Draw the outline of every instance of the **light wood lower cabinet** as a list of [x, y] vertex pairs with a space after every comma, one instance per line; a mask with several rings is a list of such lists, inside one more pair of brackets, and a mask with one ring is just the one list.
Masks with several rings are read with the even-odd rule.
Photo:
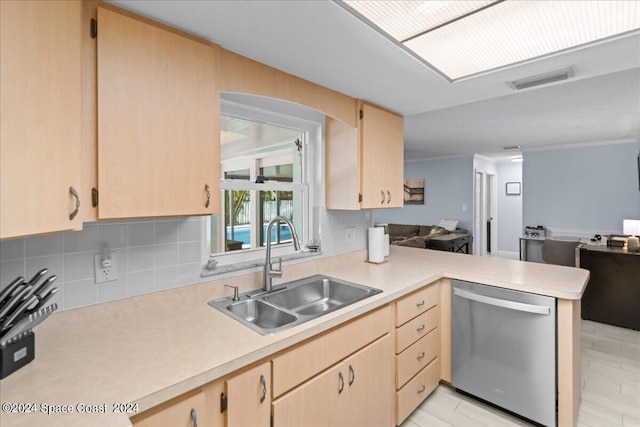
[[224, 383], [221, 379], [156, 407], [139, 415], [132, 417], [131, 421], [134, 427], [194, 427], [194, 418], [198, 426], [224, 427], [224, 417], [219, 409], [219, 405], [215, 402], [219, 402], [220, 396], [224, 389]]
[[267, 361], [247, 371], [232, 377], [226, 381], [227, 411], [227, 420], [226, 427], [269, 426], [271, 413], [271, 363]]
[[441, 377], [440, 356], [441, 352], [440, 321], [440, 289], [442, 281], [437, 281], [395, 302], [395, 336], [396, 340], [395, 353], [395, 379], [396, 393], [395, 422], [399, 426], [437, 386]]
[[392, 382], [391, 359], [392, 345], [390, 336], [386, 335], [343, 361], [339, 363], [273, 402], [273, 425], [277, 427], [292, 426], [350, 426], [389, 426], [393, 424]]

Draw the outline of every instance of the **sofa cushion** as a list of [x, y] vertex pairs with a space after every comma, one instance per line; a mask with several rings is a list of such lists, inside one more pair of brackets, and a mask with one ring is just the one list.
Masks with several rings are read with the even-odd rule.
[[439, 226], [444, 228], [450, 231], [455, 231], [456, 227], [457, 227], [458, 221], [456, 220], [450, 220], [442, 219], [439, 224]]
[[429, 226], [425, 226], [423, 225], [421, 226], [420, 226], [418, 235], [421, 236], [430, 236], [444, 234], [449, 232], [442, 227], [434, 225]]
[[428, 237], [415, 236], [413, 237], [402, 240], [392, 243], [398, 246], [403, 246], [419, 248], [424, 249], [426, 248], [426, 241], [429, 240]]
[[388, 224], [388, 229], [389, 235], [395, 238], [399, 237], [403, 237], [407, 238], [417, 236], [419, 229], [419, 225], [414, 225], [392, 224]]

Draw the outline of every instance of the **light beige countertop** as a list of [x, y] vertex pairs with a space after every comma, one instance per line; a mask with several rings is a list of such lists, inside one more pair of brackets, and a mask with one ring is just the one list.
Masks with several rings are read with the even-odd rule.
[[[284, 265], [284, 276], [277, 284], [319, 273], [382, 289], [382, 293], [273, 336], [263, 336], [209, 306], [208, 301], [223, 296], [224, 284], [239, 285], [242, 293], [260, 287], [262, 272], [256, 272], [54, 314], [36, 329], [36, 356], [34, 361], [0, 382], [0, 399], [2, 403], [35, 404], [38, 412], [18, 414], [0, 412], [1, 426], [131, 426], [128, 415], [112, 412], [112, 404], [135, 402], [143, 411], [250, 364], [398, 298], [442, 277], [447, 277], [573, 300], [581, 298], [590, 274], [582, 269], [392, 246], [390, 262], [378, 265], [364, 262], [366, 251]], [[42, 412], [43, 405], [71, 405], [72, 413], [47, 415]], [[105, 413], [87, 414], [78, 412], [78, 404], [105, 406]]]

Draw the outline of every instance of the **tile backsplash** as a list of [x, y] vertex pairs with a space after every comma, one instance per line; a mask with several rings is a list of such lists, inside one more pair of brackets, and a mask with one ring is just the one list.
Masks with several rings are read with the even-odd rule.
[[[59, 289], [55, 299], [61, 309], [69, 309], [176, 287], [200, 280], [203, 227], [201, 217], [189, 218], [164, 218], [129, 221], [114, 221], [84, 224], [83, 230], [17, 239], [0, 241], [0, 285], [5, 286], [18, 275], [30, 279], [38, 270], [47, 267], [50, 274], [58, 276], [55, 284]], [[115, 253], [119, 280], [95, 284], [93, 255], [102, 251], [105, 246]]]
[[[85, 223], [82, 230], [0, 241], [0, 288], [8, 285], [15, 277], [20, 276], [30, 279], [36, 272], [45, 267], [58, 277], [54, 285], [60, 289], [54, 298], [60, 311], [178, 287], [213, 278], [200, 278], [205, 243], [202, 217], [186, 217]], [[323, 253], [327, 256], [356, 251], [366, 248], [366, 230], [372, 223], [371, 211], [329, 211], [321, 209], [316, 213], [321, 229], [320, 235]], [[104, 246], [115, 253], [119, 280], [96, 284], [94, 274], [94, 254], [100, 253]], [[344, 243], [345, 228], [356, 227], [356, 242]]]

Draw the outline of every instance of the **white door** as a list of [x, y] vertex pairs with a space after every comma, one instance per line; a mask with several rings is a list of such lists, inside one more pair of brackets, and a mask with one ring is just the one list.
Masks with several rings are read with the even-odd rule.
[[498, 222], [497, 217], [497, 178], [495, 174], [487, 174], [486, 196], [485, 201], [485, 214], [486, 222], [485, 220], [486, 234], [486, 248], [488, 253], [494, 256], [498, 254], [497, 241]]

